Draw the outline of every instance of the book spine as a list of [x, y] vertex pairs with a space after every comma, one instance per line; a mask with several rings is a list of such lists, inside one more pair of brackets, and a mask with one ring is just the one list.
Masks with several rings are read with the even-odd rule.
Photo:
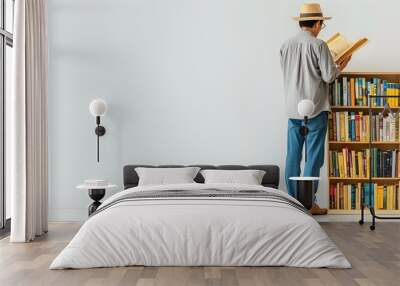
[[358, 106], [360, 105], [359, 94], [359, 83], [358, 78], [356, 78], [354, 79], [355, 83], [355, 91], [356, 105]]
[[[367, 82], [367, 90], [368, 94], [370, 94], [371, 97], [372, 95], [372, 87], [370, 82]], [[375, 106], [375, 104], [374, 99], [370, 98], [371, 100], [371, 106]]]
[[342, 78], [343, 94], [343, 104], [344, 106], [348, 106], [347, 97], [347, 87], [346, 82], [347, 84], [347, 78], [345, 77]]
[[351, 141], [356, 141], [356, 117], [355, 112], [351, 112], [351, 137], [350, 135]]
[[344, 130], [345, 128], [344, 132], [345, 138], [344, 136], [344, 141], [348, 142], [349, 140], [349, 131], [350, 133], [349, 126], [349, 114], [346, 112], [342, 113], [344, 114]]
[[336, 112], [336, 140], [339, 141], [340, 141], [340, 112]]
[[363, 105], [366, 106], [368, 105], [367, 99], [368, 100], [366, 92], [366, 79], [364, 78], [362, 78], [362, 83], [363, 93], [362, 91], [363, 95]]
[[351, 106], [356, 106], [356, 101], [354, 87], [354, 78], [351, 78], [350, 81], [350, 88], [351, 102]]
[[334, 139], [334, 134], [333, 136], [334, 128], [333, 119], [333, 115], [332, 113], [328, 113], [328, 137], [330, 141], [333, 141]]

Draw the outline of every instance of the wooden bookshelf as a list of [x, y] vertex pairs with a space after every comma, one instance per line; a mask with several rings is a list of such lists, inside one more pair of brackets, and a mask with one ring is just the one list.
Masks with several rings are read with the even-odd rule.
[[[368, 82], [373, 78], [379, 78], [394, 83], [400, 83], [400, 72], [346, 72], [340, 76], [339, 81], [342, 81], [343, 77], [352, 78], [365, 78]], [[357, 150], [368, 149], [370, 145], [370, 141], [342, 141], [328, 140], [327, 147], [328, 153], [331, 151], [339, 151], [346, 147], [350, 150]], [[342, 182], [346, 184], [353, 184], [370, 182], [368, 178], [358, 177], [350, 177], [345, 178], [339, 177], [331, 177], [328, 163], [328, 179], [329, 183], [328, 194], [328, 198], [331, 184], [334, 184]], [[356, 106], [346, 106], [332, 105], [331, 108], [332, 112], [363, 112], [363, 114], [368, 114], [370, 108], [368, 105]], [[394, 141], [375, 141], [371, 142], [371, 146], [384, 150], [400, 150], [400, 140]], [[400, 184], [400, 177], [373, 177], [371, 182], [379, 184]], [[360, 209], [329, 209], [327, 213], [335, 215], [356, 215], [360, 214]], [[381, 215], [400, 215], [400, 210], [392, 210], [376, 209], [376, 214]], [[382, 106], [371, 107], [371, 111], [374, 113], [378, 113], [385, 108]], [[398, 106], [392, 106], [390, 107], [393, 112], [400, 112], [400, 102]], [[331, 126], [328, 126], [328, 135], [334, 130], [330, 130]], [[370, 212], [366, 209], [366, 213]]]

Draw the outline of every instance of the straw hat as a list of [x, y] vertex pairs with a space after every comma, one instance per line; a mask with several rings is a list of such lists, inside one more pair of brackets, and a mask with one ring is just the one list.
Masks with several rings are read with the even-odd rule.
[[294, 20], [299, 21], [318, 20], [328, 20], [332, 18], [330, 17], [324, 17], [320, 6], [318, 3], [312, 3], [310, 4], [304, 4], [301, 6], [300, 13], [299, 17], [293, 17]]

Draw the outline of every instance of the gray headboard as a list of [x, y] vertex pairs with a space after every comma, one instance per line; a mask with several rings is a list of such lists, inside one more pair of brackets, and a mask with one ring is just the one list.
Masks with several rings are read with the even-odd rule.
[[[248, 166], [236, 165], [222, 165], [218, 166], [210, 165], [189, 165], [199, 167], [202, 169], [210, 169], [233, 170], [242, 170], [251, 169], [262, 170], [267, 171], [263, 178], [262, 183], [263, 186], [278, 188], [279, 184], [279, 167], [275, 165], [252, 165]], [[138, 186], [139, 178], [135, 170], [136, 167], [184, 167], [183, 165], [162, 165], [158, 166], [146, 165], [126, 165], [123, 169], [123, 173], [124, 189], [135, 187]], [[204, 183], [204, 179], [200, 173], [199, 173], [195, 179], [196, 183]]]

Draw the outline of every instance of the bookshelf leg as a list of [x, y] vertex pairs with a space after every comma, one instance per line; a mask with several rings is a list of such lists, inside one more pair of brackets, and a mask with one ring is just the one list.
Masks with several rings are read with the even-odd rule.
[[376, 219], [385, 220], [400, 220], [400, 216], [384, 216], [376, 215], [374, 207], [370, 207], [370, 212], [372, 216], [372, 225], [370, 227], [371, 230], [375, 230], [376, 226]]
[[364, 206], [363, 201], [364, 203], [364, 197], [363, 190], [362, 188], [361, 193], [360, 205], [361, 213], [361, 217], [359, 221], [359, 224], [362, 225], [364, 224]]
[[370, 230], [373, 230], [371, 231], [375, 230], [375, 225], [376, 219], [374, 207], [373, 209], [371, 206], [370, 210], [372, 217], [372, 225], [370, 226]]

